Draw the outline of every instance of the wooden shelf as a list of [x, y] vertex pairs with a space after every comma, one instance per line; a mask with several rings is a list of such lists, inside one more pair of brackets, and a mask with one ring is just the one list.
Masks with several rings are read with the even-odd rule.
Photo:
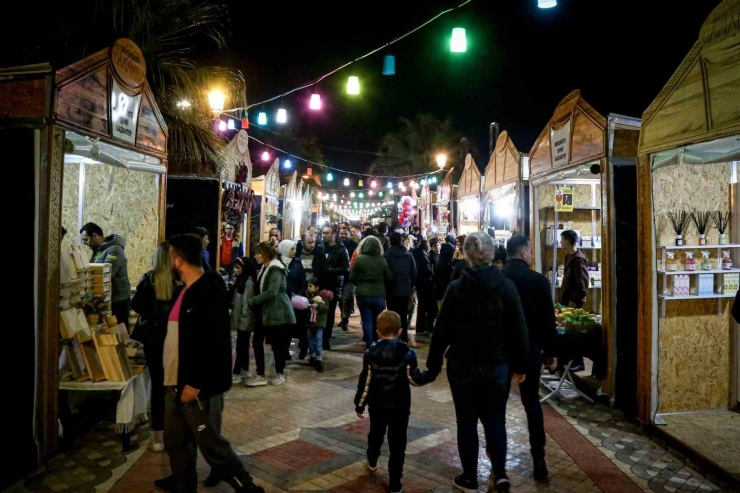
[[681, 300], [704, 299], [725, 299], [734, 298], [736, 294], [720, 294], [716, 293], [711, 295], [688, 295], [676, 296], [670, 295], [658, 294], [658, 299], [669, 300]]
[[740, 244], [727, 244], [725, 245], [684, 245], [680, 246], [670, 245], [658, 245], [657, 248], [659, 249], [674, 250], [689, 250], [712, 249], [739, 248], [740, 248]]
[[740, 269], [722, 269], [704, 270], [698, 269], [694, 271], [683, 270], [673, 271], [665, 271], [660, 269], [657, 271], [659, 274], [670, 275], [681, 275], [686, 274], [686, 275], [709, 274], [718, 274], [735, 273], [739, 273]]
[[[574, 206], [573, 209], [575, 211], [583, 210], [590, 211], [601, 211], [601, 207], [589, 206]], [[542, 208], [544, 210], [550, 209], [554, 209], [554, 206], [547, 206]], [[573, 212], [571, 211], [567, 211], [557, 210], [558, 214], [562, 213]]]
[[[602, 286], [589, 286], [588, 290], [589, 289], [602, 289]], [[561, 287], [561, 285], [556, 285], [555, 287], [556, 289], [560, 289]]]

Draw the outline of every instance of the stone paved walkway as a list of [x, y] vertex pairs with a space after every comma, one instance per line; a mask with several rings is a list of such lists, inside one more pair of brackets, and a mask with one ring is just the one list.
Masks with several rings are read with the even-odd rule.
[[[223, 431], [257, 482], [269, 492], [307, 492], [358, 493], [387, 491], [387, 445], [381, 458], [379, 471], [373, 475], [363, 468], [369, 419], [357, 420], [352, 403], [362, 360], [363, 346], [360, 342], [359, 317], [353, 317], [349, 332], [338, 331], [331, 343], [335, 350], [325, 354], [326, 373], [318, 374], [302, 363], [289, 365], [285, 386], [249, 389], [236, 385], [226, 396]], [[549, 483], [538, 483], [532, 479], [526, 418], [517, 394], [512, 393], [507, 410], [508, 454], [507, 469], [515, 492], [591, 493], [698, 492], [733, 491], [717, 481], [711, 481], [686, 465], [686, 461], [624, 420], [618, 412], [577, 399], [560, 398], [545, 407], [546, 430], [548, 434], [547, 459], [551, 475]], [[153, 481], [169, 474], [167, 455], [144, 449], [149, 433], [145, 426], [137, 430], [134, 449], [123, 455], [112, 431], [103, 426], [77, 442], [74, 453], [61, 455], [28, 480], [10, 489], [14, 492], [144, 493], [154, 491]], [[456, 445], [456, 427], [453, 402], [445, 374], [430, 386], [412, 389], [412, 410], [404, 478], [405, 492], [450, 492], [452, 478], [461, 471]], [[490, 464], [481, 448], [479, 471], [480, 491], [493, 491], [490, 481]], [[421, 337], [416, 348], [422, 367], [429, 341]], [[198, 475], [202, 481], [207, 475], [207, 466], [201, 458]], [[230, 492], [225, 484], [211, 490], [201, 487], [201, 491]]]

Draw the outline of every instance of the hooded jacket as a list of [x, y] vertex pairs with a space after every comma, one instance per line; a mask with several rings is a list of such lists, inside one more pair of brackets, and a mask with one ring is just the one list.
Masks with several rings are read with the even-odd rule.
[[441, 301], [450, 283], [453, 270], [452, 264], [452, 260], [454, 252], [454, 248], [452, 245], [445, 243], [440, 248], [440, 257], [435, 268], [433, 273], [434, 291], [435, 300]]
[[468, 368], [494, 367], [508, 362], [510, 371], [519, 374], [526, 373], [527, 356], [529, 351], [526, 321], [515, 285], [495, 267], [489, 265], [464, 269], [459, 279], [450, 283], [437, 319], [427, 361], [427, 367], [436, 376], [441, 370], [445, 351], [449, 363]]
[[295, 315], [291, 304], [286, 292], [287, 288], [287, 274], [286, 267], [279, 259], [275, 258], [266, 266], [262, 269], [258, 281], [261, 293], [249, 299], [248, 304], [250, 307], [261, 306], [262, 316], [262, 322], [265, 327], [287, 325], [296, 323]]
[[391, 247], [385, 254], [386, 261], [392, 273], [393, 279], [386, 287], [388, 297], [405, 297], [411, 295], [416, 281], [417, 273], [416, 263], [412, 254], [404, 247], [399, 245]]
[[248, 306], [248, 300], [254, 296], [255, 292], [255, 284], [252, 277], [247, 277], [245, 288], [243, 293], [239, 293], [239, 291], [235, 290], [232, 310], [231, 315], [231, 330], [248, 331], [253, 331], [255, 327], [256, 315], [254, 311]]
[[410, 412], [411, 398], [410, 385], [419, 386], [430, 382], [434, 379], [426, 372], [419, 371], [416, 353], [405, 343], [397, 339], [381, 339], [373, 344], [365, 353], [363, 360], [363, 365], [354, 402], [356, 407], [356, 412], [362, 413], [367, 405], [373, 408]]
[[567, 306], [570, 303], [579, 304], [585, 301], [590, 283], [590, 277], [587, 270], [588, 260], [584, 253], [579, 249], [573, 254], [566, 255], [563, 279], [560, 294], [560, 303]]
[[429, 290], [431, 287], [432, 277], [432, 273], [429, 255], [427, 251], [423, 250], [419, 247], [413, 250], [413, 257], [416, 263], [417, 269], [416, 286], [418, 290]]
[[215, 272], [207, 272], [186, 290], [183, 296], [179, 316], [179, 340], [178, 390], [187, 385], [200, 390], [199, 399], [205, 399], [226, 392], [231, 387], [232, 371], [232, 354], [229, 309], [229, 299], [223, 279]]
[[350, 281], [354, 283], [356, 287], [355, 295], [358, 297], [365, 296], [386, 298], [385, 284], [393, 279], [393, 275], [385, 259], [381, 255], [381, 248], [380, 241], [375, 238], [369, 238], [363, 242], [360, 248], [360, 254], [356, 259], [350, 273]]
[[112, 265], [111, 270], [111, 282], [112, 286], [111, 301], [113, 303], [129, 300], [131, 295], [131, 284], [128, 276], [127, 263], [127, 259], [124, 251], [126, 244], [125, 240], [118, 235], [113, 235], [107, 236], [104, 240], [93, 252], [91, 259], [91, 263], [108, 263]]

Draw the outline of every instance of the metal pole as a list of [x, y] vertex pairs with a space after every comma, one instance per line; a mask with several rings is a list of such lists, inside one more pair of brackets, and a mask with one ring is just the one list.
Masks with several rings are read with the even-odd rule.
[[496, 121], [489, 124], [489, 160], [492, 155], [494, 151], [495, 147], [499, 134], [499, 125]]

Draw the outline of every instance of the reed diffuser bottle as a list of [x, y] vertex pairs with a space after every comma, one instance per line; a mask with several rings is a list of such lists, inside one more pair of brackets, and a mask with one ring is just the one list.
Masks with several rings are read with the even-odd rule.
[[719, 245], [727, 245], [726, 232], [731, 216], [731, 212], [728, 211], [724, 212], [718, 210], [713, 212], [712, 218], [715, 226], [719, 233]]
[[699, 245], [707, 245], [706, 234], [710, 226], [710, 221], [713, 214], [711, 211], [699, 211], [695, 209], [691, 213], [691, 217], [699, 235]]
[[667, 215], [674, 229], [676, 237], [675, 242], [676, 246], [683, 246], [684, 244], [683, 235], [688, 223], [690, 215], [685, 211], [681, 210], [679, 211], [668, 211]]

